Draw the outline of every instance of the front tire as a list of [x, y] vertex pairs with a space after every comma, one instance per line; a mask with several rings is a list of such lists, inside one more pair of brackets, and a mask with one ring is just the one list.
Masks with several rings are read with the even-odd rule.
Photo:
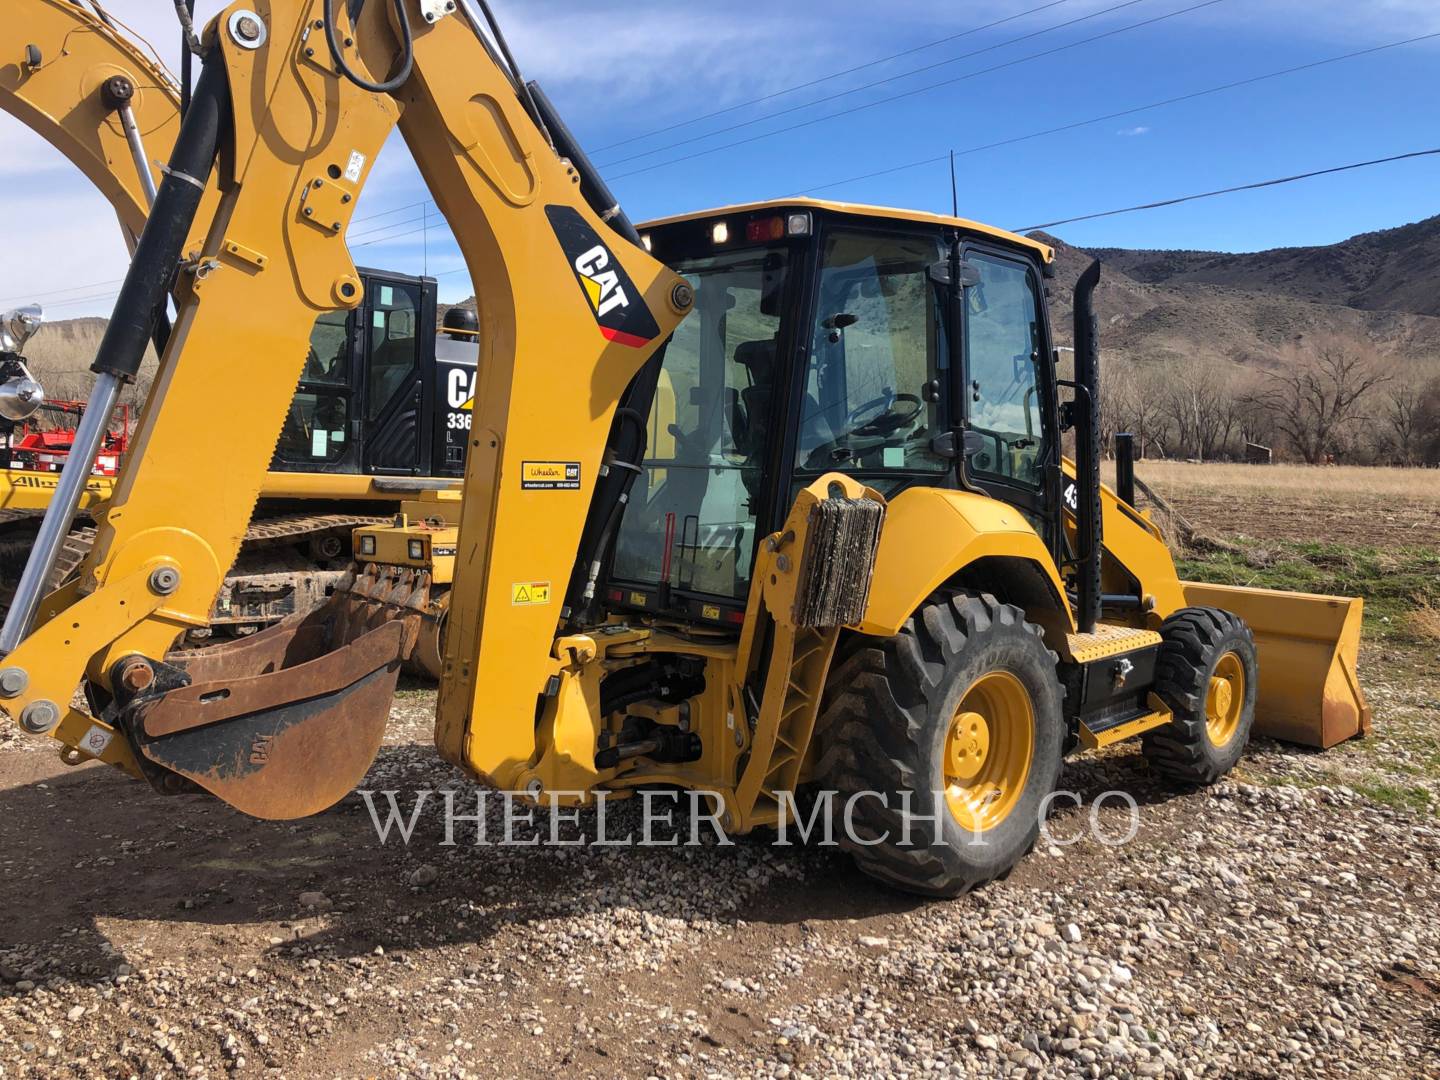
[[834, 836], [866, 874], [904, 890], [931, 896], [954, 897], [1005, 874], [1034, 846], [1046, 797], [1055, 789], [1061, 767], [1064, 727], [1055, 658], [1021, 610], [987, 595], [954, 594], [935, 597], [922, 606], [893, 639], [856, 638], [832, 673], [816, 736], [818, 787], [837, 793], [829, 804]]
[[1230, 771], [1243, 755], [1253, 724], [1258, 678], [1256, 649], [1252, 632], [1239, 617], [1222, 609], [1197, 607], [1179, 610], [1166, 619], [1160, 630], [1163, 639], [1157, 661], [1155, 692], [1173, 712], [1173, 721], [1142, 736], [1142, 750], [1151, 767], [1171, 782], [1184, 786], [1210, 785]]

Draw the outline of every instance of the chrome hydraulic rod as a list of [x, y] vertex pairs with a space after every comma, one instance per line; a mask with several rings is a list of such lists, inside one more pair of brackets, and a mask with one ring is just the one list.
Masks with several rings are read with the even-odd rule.
[[73, 522], [74, 515], [123, 384], [117, 375], [107, 373], [97, 376], [54, 493], [47, 508], [35, 542], [0, 630], [0, 655], [7, 655], [16, 649], [28, 634], [60, 550]]
[[157, 192], [153, 176], [149, 166], [142, 138], [131, 105], [127, 102], [117, 110], [139, 177], [147, 202], [147, 208], [153, 209], [156, 200]]
[[92, 366], [96, 379], [72, 447], [0, 631], [0, 656], [13, 652], [27, 637], [73, 517], [122, 387], [135, 376], [160, 318], [206, 183], [214, 167], [222, 130], [229, 124], [229, 90], [223, 65], [218, 61], [204, 68], [164, 177]]

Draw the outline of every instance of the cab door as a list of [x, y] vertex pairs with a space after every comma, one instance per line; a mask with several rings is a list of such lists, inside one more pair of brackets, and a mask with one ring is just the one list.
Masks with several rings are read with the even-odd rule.
[[1041, 279], [1034, 262], [1020, 255], [978, 244], [965, 244], [961, 250], [970, 281], [962, 293], [964, 381], [961, 391], [965, 422], [964, 467], [967, 484], [1021, 509], [1053, 544], [1055, 524], [1053, 489], [1058, 451], [1055, 441], [1053, 379]]
[[434, 297], [419, 279], [369, 272], [360, 332], [364, 353], [362, 426], [363, 430], [363, 469], [368, 474], [419, 474], [431, 434], [430, 418], [423, 406], [426, 375], [433, 379]]

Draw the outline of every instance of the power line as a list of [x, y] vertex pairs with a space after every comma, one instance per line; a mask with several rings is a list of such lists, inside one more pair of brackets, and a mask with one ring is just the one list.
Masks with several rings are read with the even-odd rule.
[[[1278, 186], [1303, 180], [1390, 163], [1440, 155], [1440, 147], [1310, 171], [1303, 173], [1136, 205], [1128, 207], [1092, 213], [1018, 228], [1010, 231], [1023, 233], [1130, 213], [1167, 207], [1223, 195]], [[54, 305], [59, 306], [113, 299], [119, 294], [112, 294], [90, 297], [84, 297]], [[462, 266], [433, 275], [439, 277], [467, 271], [469, 267]]]
[[[353, 234], [347, 232], [346, 241], [351, 241], [385, 232], [391, 229], [420, 224], [428, 219], [428, 213], [423, 217], [418, 217], [396, 222], [392, 222]], [[363, 244], [352, 244], [352, 246], [366, 246]], [[368, 244], [380, 241], [367, 241]]]
[[74, 292], [79, 292], [121, 283], [124, 279], [122, 278], [64, 288], [18, 295], [0, 300], [0, 305], [15, 303], [39, 302], [48, 297], [62, 296]]
[[1117, 209], [1092, 213], [1024, 227], [1013, 231], [1021, 233], [1140, 211], [1167, 207], [1202, 199], [1240, 192], [1261, 189], [1362, 168], [1440, 154], [1440, 147], [1317, 170], [1284, 177], [1235, 186]]
[[[124, 277], [97, 282], [22, 294], [0, 299], [0, 306], [17, 303], [44, 302], [52, 306], [64, 306], [61, 301], [47, 299], [123, 283]], [[433, 201], [428, 199], [352, 220], [351, 226], [390, 216], [404, 211], [433, 206]], [[361, 237], [380, 232], [393, 227], [420, 222], [422, 218], [416, 217], [413, 221], [395, 222], [356, 234]]]
[[818, 185], [791, 194], [804, 195], [946, 161], [951, 152], [958, 157], [982, 152], [1133, 115], [1142, 112], [1192, 100], [1229, 90], [1424, 41], [1440, 38], [1440, 31], [1351, 52], [1247, 78], [1053, 127], [966, 148]]
[[1201, 0], [1203, 1], [1164, 15], [1157, 16], [1046, 50], [1021, 57], [959, 76], [929, 84], [822, 116], [674, 158], [610, 177], [612, 181], [623, 179], [815, 125], [975, 78], [1076, 48], [1213, 6], [1227, 0]]
[[599, 153], [733, 112], [864, 70], [1002, 25], [1072, 1], [1068, 0], [1052, 0], [1048, 3], [959, 33], [931, 41], [878, 59], [873, 60], [720, 109], [683, 120], [596, 148], [594, 152]]
[[363, 217], [352, 219], [348, 225], [352, 226], [375, 220], [395, 214], [423, 207], [431, 207], [435, 204], [430, 199], [420, 200], [420, 201], [393, 208], [392, 209]]
[[1150, 0], [1124, 0], [1118, 4], [951, 58], [935, 62], [774, 112], [624, 157], [601, 163], [601, 167], [608, 168], [698, 142], [763, 122], [791, 114], [844, 97], [860, 93], [907, 78], [969, 59], [1084, 22], [1089, 21]]

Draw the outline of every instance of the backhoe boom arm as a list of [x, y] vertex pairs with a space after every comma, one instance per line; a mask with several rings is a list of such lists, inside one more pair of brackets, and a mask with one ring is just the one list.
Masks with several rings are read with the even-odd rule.
[[[345, 241], [346, 224], [385, 138], [398, 125], [482, 292], [480, 378], [466, 466], [464, 511], [437, 740], [444, 755], [502, 783], [534, 754], [536, 704], [552, 671], [550, 648], [621, 396], [685, 313], [690, 299], [682, 281], [611, 230], [583, 198], [576, 170], [553, 150], [466, 11], [425, 22], [417, 2], [364, 6], [355, 26], [337, 27], [343, 57], [332, 56], [323, 33], [333, 2], [273, 0], [230, 6], [207, 28], [207, 73], [222, 71], [230, 110], [219, 139], [220, 197], [199, 258], [167, 267], [136, 259], [125, 289], [179, 271], [179, 314], [130, 454], [81, 580], [44, 599], [36, 631], [4, 660], [25, 688], [0, 704], [28, 727], [137, 772], [179, 774], [246, 808], [225, 785], [282, 769], [280, 749], [304, 755], [311, 714], [260, 706], [307, 695], [247, 689], [256, 711], [239, 716], [229, 694], [198, 695], [182, 714], [163, 708], [165, 695], [204, 681], [200, 668], [165, 659], [178, 634], [206, 621], [215, 592], [239, 548], [306, 353], [316, 314], [358, 306], [362, 288]], [[383, 670], [392, 682], [398, 656], [349, 683], [293, 644], [273, 672], [343, 696]], [[579, 467], [580, 490], [535, 490], [522, 482], [525, 462], [564, 462]], [[393, 96], [361, 87], [396, 70], [406, 35], [397, 14], [413, 32], [413, 68]], [[137, 342], [131, 335], [101, 352], [96, 370], [125, 372]], [[258, 810], [279, 817], [323, 808], [318, 798]], [[83, 677], [100, 715], [68, 706]], [[404, 608], [413, 598], [386, 587], [369, 599]], [[528, 603], [517, 602], [516, 585], [539, 585]], [[332, 625], [310, 637], [343, 644]], [[170, 171], [164, 187], [201, 179]], [[483, 750], [468, 734], [484, 724]]]

